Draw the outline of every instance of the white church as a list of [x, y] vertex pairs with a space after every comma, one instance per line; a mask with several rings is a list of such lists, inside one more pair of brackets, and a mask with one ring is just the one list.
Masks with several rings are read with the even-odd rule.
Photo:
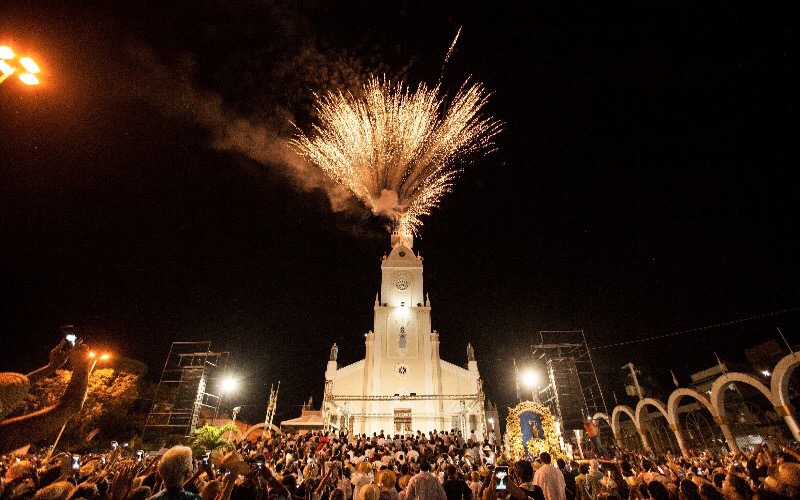
[[473, 430], [481, 441], [486, 434], [485, 400], [478, 368], [471, 345], [465, 346], [466, 369], [440, 358], [439, 333], [431, 327], [431, 306], [423, 287], [423, 259], [414, 253], [412, 239], [396, 232], [391, 237], [391, 251], [381, 263], [382, 279], [380, 291], [374, 303], [374, 328], [365, 335], [365, 359], [340, 368], [337, 363], [338, 347], [333, 345], [325, 374], [325, 391], [321, 411], [324, 428], [358, 434], [367, 433], [406, 434], [436, 430], [460, 430], [466, 439]]

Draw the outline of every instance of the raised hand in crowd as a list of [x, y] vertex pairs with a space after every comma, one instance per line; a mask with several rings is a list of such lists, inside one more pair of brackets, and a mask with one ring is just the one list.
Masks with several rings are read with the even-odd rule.
[[66, 339], [62, 339], [58, 345], [50, 351], [48, 364], [26, 375], [31, 385], [42, 379], [50, 376], [54, 374], [56, 370], [64, 366], [70, 356], [71, 349], [69, 349], [69, 344]]
[[[54, 437], [69, 418], [80, 411], [87, 395], [89, 375], [94, 362], [88, 355], [88, 349], [85, 344], [79, 343], [69, 351], [69, 359], [72, 370], [72, 375], [65, 392], [59, 402], [52, 406], [24, 415], [10, 418], [0, 421], [0, 453], [6, 453], [24, 446], [33, 442]], [[51, 354], [51, 360], [54, 365], [62, 362], [59, 354]]]

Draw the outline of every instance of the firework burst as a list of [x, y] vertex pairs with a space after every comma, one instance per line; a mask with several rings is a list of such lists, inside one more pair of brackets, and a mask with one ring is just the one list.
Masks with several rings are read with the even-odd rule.
[[357, 97], [350, 94], [330, 93], [319, 98], [316, 108], [319, 121], [308, 136], [301, 131], [291, 142], [296, 151], [323, 170], [333, 180], [347, 189], [376, 214], [391, 217], [401, 234], [414, 235], [422, 224], [420, 217], [428, 215], [450, 189], [461, 165], [478, 153], [490, 153], [493, 149], [493, 137], [500, 131], [500, 122], [480, 115], [487, 101], [488, 95], [480, 84], [465, 83], [449, 102], [440, 96], [440, 86], [429, 88], [423, 83], [413, 91], [401, 82], [395, 84], [373, 78], [363, 87], [363, 95]]

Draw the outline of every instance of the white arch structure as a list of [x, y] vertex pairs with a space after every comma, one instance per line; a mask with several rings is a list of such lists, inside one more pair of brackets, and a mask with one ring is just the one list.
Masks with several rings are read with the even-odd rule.
[[617, 445], [621, 447], [620, 417], [624, 413], [630, 417], [640, 435], [645, 449], [650, 448], [643, 426], [646, 406], [653, 407], [664, 416], [675, 435], [682, 454], [687, 455], [679, 421], [678, 410], [680, 401], [688, 397], [696, 400], [708, 410], [721, 430], [731, 451], [739, 451], [737, 444], [729, 426], [725, 406], [726, 389], [733, 383], [740, 383], [748, 385], [756, 389], [771, 403], [777, 414], [784, 419], [795, 440], [800, 441], [800, 431], [789, 401], [789, 380], [792, 373], [800, 364], [800, 353], [793, 353], [780, 360], [773, 370], [769, 387], [756, 377], [747, 373], [735, 372], [724, 373], [712, 383], [710, 398], [694, 389], [680, 388], [671, 393], [666, 404], [654, 398], [642, 398], [634, 409], [624, 405], [619, 405], [614, 408], [610, 417], [603, 413], [596, 413], [592, 419], [603, 419], [610, 423]]
[[[239, 429], [236, 430], [234, 441], [240, 442], [245, 439], [249, 436], [254, 432], [258, 430], [264, 431], [265, 423], [262, 422], [249, 427], [243, 432]], [[279, 427], [275, 425], [270, 425], [273, 435], [282, 433]]]

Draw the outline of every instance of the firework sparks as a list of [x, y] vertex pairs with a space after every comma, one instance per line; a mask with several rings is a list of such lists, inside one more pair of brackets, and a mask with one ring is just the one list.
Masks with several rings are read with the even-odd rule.
[[500, 130], [500, 121], [479, 115], [487, 101], [488, 95], [480, 84], [465, 83], [448, 103], [439, 95], [440, 86], [430, 88], [422, 84], [412, 91], [401, 82], [396, 84], [372, 78], [364, 87], [363, 96], [357, 97], [350, 94], [330, 93], [320, 98], [316, 108], [319, 120], [308, 136], [300, 131], [292, 143], [295, 150], [320, 168], [335, 181], [347, 189], [377, 215], [384, 215], [393, 219], [399, 232], [408, 236], [415, 235], [422, 224], [420, 217], [428, 215], [450, 189], [460, 166], [475, 154], [492, 152], [493, 138]]

